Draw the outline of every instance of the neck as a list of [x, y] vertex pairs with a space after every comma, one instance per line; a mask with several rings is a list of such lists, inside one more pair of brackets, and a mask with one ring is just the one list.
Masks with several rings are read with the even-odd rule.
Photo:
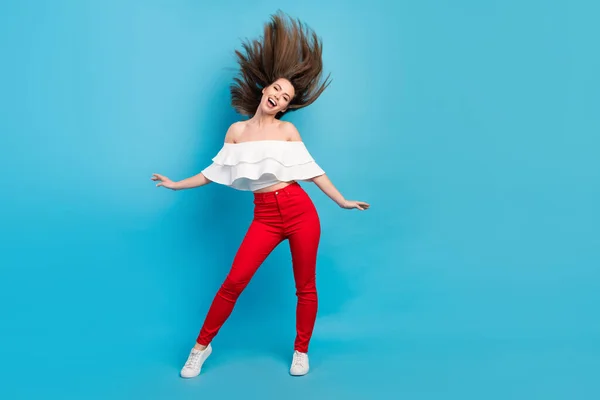
[[253, 117], [251, 117], [249, 121], [258, 125], [259, 126], [269, 125], [274, 123], [277, 121], [274, 115], [266, 114], [264, 113], [260, 107], [257, 110], [257, 111]]

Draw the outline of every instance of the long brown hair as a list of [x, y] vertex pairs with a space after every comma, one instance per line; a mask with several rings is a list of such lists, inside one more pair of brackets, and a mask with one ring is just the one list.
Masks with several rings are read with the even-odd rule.
[[[280, 78], [285, 78], [294, 86], [295, 96], [291, 101], [287, 111], [293, 111], [307, 106], [313, 103], [331, 82], [328, 75], [325, 80], [321, 82], [323, 66], [322, 57], [322, 42], [315, 33], [298, 19], [292, 19], [279, 10], [264, 27], [264, 34], [259, 39], [243, 41], [242, 45], [243, 51], [235, 50], [240, 70], [231, 87], [231, 104], [240, 114], [250, 116], [254, 115], [260, 103], [262, 95], [262, 89]], [[280, 118], [284, 113], [279, 113], [275, 118]]]

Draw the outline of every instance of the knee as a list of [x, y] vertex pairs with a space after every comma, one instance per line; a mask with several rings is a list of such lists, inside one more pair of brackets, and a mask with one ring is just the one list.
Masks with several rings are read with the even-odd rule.
[[296, 295], [301, 298], [308, 299], [316, 301], [317, 297], [317, 291], [315, 281], [314, 279], [303, 283], [296, 286]]
[[247, 281], [238, 280], [227, 278], [223, 283], [220, 288], [219, 293], [222, 297], [230, 301], [236, 301], [248, 283]]

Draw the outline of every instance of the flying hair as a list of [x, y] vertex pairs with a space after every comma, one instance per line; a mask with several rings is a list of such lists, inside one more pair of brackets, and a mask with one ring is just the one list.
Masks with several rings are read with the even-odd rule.
[[[331, 83], [330, 74], [323, 80], [322, 43], [314, 31], [297, 19], [293, 19], [278, 10], [264, 26], [263, 35], [257, 39], [242, 41], [242, 50], [235, 51], [237, 61], [240, 68], [239, 72], [230, 88], [231, 96], [231, 104], [238, 113], [248, 116], [253, 116], [260, 104], [263, 88], [268, 86], [280, 78], [285, 78], [292, 84], [295, 90], [295, 95], [290, 102], [287, 111], [294, 111], [312, 104]], [[279, 118], [285, 113], [281, 112], [275, 118]]]

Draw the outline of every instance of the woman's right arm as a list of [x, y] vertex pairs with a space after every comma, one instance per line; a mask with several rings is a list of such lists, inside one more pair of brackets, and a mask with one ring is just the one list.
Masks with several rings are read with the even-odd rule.
[[168, 177], [154, 173], [151, 179], [154, 181], [161, 181], [155, 186], [160, 187], [164, 187], [173, 190], [178, 190], [189, 189], [198, 187], [203, 186], [211, 182], [210, 180], [205, 177], [202, 173], [196, 175], [176, 182], [171, 181]]
[[[154, 181], [161, 181], [155, 186], [162, 187], [160, 186], [173, 190], [178, 190], [189, 189], [204, 186], [211, 182], [212, 182], [201, 173], [185, 179], [175, 182], [171, 181], [168, 177], [154, 173], [150, 179]], [[236, 139], [241, 133], [243, 125], [239, 122], [231, 124], [227, 132], [225, 138], [225, 143], [234, 143]]]

